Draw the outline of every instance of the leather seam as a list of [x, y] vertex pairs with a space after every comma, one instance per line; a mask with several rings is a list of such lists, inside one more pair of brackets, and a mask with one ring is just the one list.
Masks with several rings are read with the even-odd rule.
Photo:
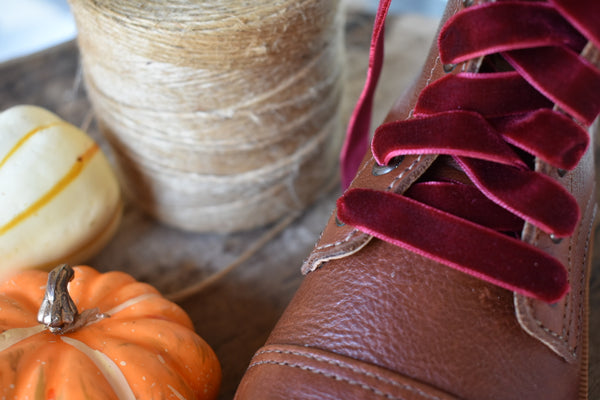
[[316, 250], [321, 250], [337, 246], [349, 241], [359, 230], [355, 228], [345, 237], [333, 243], [330, 243], [317, 247]]
[[[569, 316], [567, 321], [563, 320], [563, 336], [566, 331], [566, 342], [568, 343], [571, 337], [572, 330], [571, 326], [573, 322], [573, 316], [575, 311], [573, 307], [574, 298], [573, 297], [571, 292], [565, 302], [565, 314], [568, 306]], [[571, 236], [569, 243], [568, 256], [569, 275], [570, 277], [573, 265], [573, 256], [572, 258], [574, 242]], [[579, 242], [583, 231], [581, 222], [577, 234], [577, 242]], [[570, 178], [570, 191], [572, 194], [574, 190], [573, 186], [573, 176], [571, 173]], [[590, 196], [586, 204], [585, 213], [588, 214], [591, 198]], [[577, 344], [573, 349], [573, 355], [575, 356], [577, 348]], [[580, 282], [583, 275], [583, 270], [580, 270]], [[581, 300], [579, 309], [581, 310], [582, 301]], [[580, 326], [578, 323], [577, 329], [579, 332]], [[581, 295], [581, 291], [582, 287], [580, 285], [580, 291], [579, 295]]]
[[[562, 331], [562, 335], [565, 336], [565, 342], [568, 343], [571, 335], [571, 329], [570, 329], [573, 318], [573, 310], [571, 298], [572, 298], [572, 293], [569, 293], [565, 300], [565, 308], [564, 306], [562, 325], [563, 323]], [[568, 260], [568, 271], [570, 277], [573, 269], [573, 259], [572, 255], [573, 251], [573, 237], [571, 237], [569, 241], [568, 254], [567, 258]], [[578, 229], [577, 237], [579, 237], [581, 233], [581, 229]]]
[[[561, 335], [547, 327], [538, 317], [532, 304], [532, 300], [528, 299], [526, 303], [527, 309], [533, 320], [543, 331], [559, 340], [569, 352], [571, 356], [576, 357], [577, 353], [577, 345], [571, 347], [568, 343], [569, 336]], [[589, 247], [589, 240], [590, 242], [589, 233], [591, 232], [593, 224], [593, 220], [592, 218], [587, 231], [588, 233], [586, 240], [584, 250], [587, 254]], [[581, 329], [583, 302], [581, 301], [578, 309], [579, 313], [577, 328], [578, 333]], [[581, 296], [583, 292], [583, 286], [585, 278], [583, 270], [580, 274], [580, 288], [579, 295]], [[592, 192], [588, 198], [585, 210], [586, 210], [586, 215], [595, 192]], [[563, 316], [563, 330], [566, 318], [566, 303], [565, 305], [565, 310]], [[581, 227], [578, 231], [578, 236], [582, 233]], [[571, 268], [571, 260], [569, 263], [569, 271]], [[586, 258], [584, 255], [584, 263], [586, 262]], [[575, 310], [571, 310], [571, 316], [574, 311]], [[570, 259], [570, 252], [569, 254], [569, 261]]]
[[[438, 65], [439, 63], [441, 66], [440, 59], [439, 53], [438, 55], [434, 61], [433, 64], [433, 66], [430, 70], [429, 76], [425, 83], [425, 87], [426, 86], [430, 84], [433, 77], [434, 72]], [[414, 111], [414, 107], [412, 110], [411, 108], [411, 116]]]
[[[355, 228], [346, 236], [346, 237], [333, 243], [329, 243], [324, 245], [318, 246], [315, 249], [315, 251], [323, 250], [326, 249], [340, 245], [351, 240], [351, 239], [359, 230]], [[362, 167], [357, 173], [356, 176], [357, 176], [361, 175], [364, 171], [367, 165], [369, 165], [373, 160], [373, 159], [372, 155], [369, 161], [370, 162], [365, 163]]]
[[[438, 64], [441, 65], [439, 53], [438, 51], [438, 54], [434, 61], [429, 73], [429, 76], [426, 81], [424, 87], [428, 86], [433, 78], [434, 72], [438, 66]], [[413, 117], [414, 115], [414, 106], [409, 112], [407, 120]], [[456, 13], [458, 9], [458, 7], [457, 6], [453, 13]]]
[[[338, 246], [351, 240], [358, 232], [363, 232], [355, 228], [350, 232], [343, 238], [335, 242], [322, 245], [315, 248], [316, 251], [318, 251]], [[414, 161], [399, 174], [393, 179], [386, 189], [386, 191], [390, 191], [393, 187], [396, 182], [404, 177], [404, 175], [413, 169], [422, 159], [422, 155], [419, 155]], [[359, 174], [361, 174], [370, 162], [369, 162], [364, 165]], [[373, 160], [371, 157], [371, 161]]]
[[294, 363], [270, 360], [266, 360], [264, 361], [256, 362], [250, 365], [249, 368], [256, 366], [263, 365], [276, 365], [283, 366], [300, 369], [309, 372], [321, 375], [338, 381], [342, 381], [352, 385], [360, 387], [373, 393], [376, 395], [386, 398], [390, 400], [402, 400], [402, 399], [383, 392], [375, 388], [373, 388], [363, 383], [335, 375], [336, 374], [329, 374], [322, 371], [316, 370], [309, 366]]
[[411, 164], [410, 166], [409, 166], [393, 179], [386, 189], [386, 191], [391, 191], [396, 182], [404, 177], [404, 175], [413, 169], [422, 159], [423, 155], [419, 155]]
[[[583, 298], [584, 294], [584, 290], [586, 283], [586, 274], [587, 270], [586, 266], [589, 256], [589, 249], [591, 237], [591, 231], [592, 233], [596, 212], [595, 207], [592, 207], [590, 220], [587, 231], [584, 249], [584, 257], [582, 257], [582, 263], [580, 277], [580, 283], [579, 298], [581, 299], [579, 308], [577, 328], [577, 338], [575, 348], [576, 351], [580, 342], [580, 338], [583, 333], [583, 317], [585, 305]], [[593, 189], [586, 207], [586, 211], [589, 206], [591, 201], [595, 196], [596, 191]]]
[[[562, 331], [562, 335], [565, 336], [565, 344], [569, 350], [571, 350], [568, 345], [571, 335], [571, 326], [573, 319], [573, 315], [574, 311], [572, 302], [573, 297], [571, 292], [566, 296], [562, 324], [563, 324]], [[569, 239], [568, 253], [567, 254], [568, 276], [571, 277], [573, 270], [573, 249], [574, 241], [573, 239], [575, 235], [571, 235]], [[569, 174], [570, 193], [573, 193], [574, 189], [573, 180], [573, 174]], [[582, 227], [580, 222], [577, 231], [577, 241], [579, 241], [582, 231]], [[585, 210], [587, 214], [589, 206], [590, 200], [588, 199]], [[576, 346], [572, 350], [573, 357], [575, 357], [576, 351]], [[568, 313], [568, 319], [566, 318]]]
[[[339, 361], [330, 360], [317, 356], [293, 351], [281, 350], [264, 350], [256, 353], [256, 356], [260, 355], [273, 353], [280, 354], [288, 354], [302, 357], [319, 362], [324, 362], [331, 365], [354, 372], [367, 377], [372, 378], [399, 388], [407, 390], [429, 400], [444, 400], [436, 396], [430, 395], [417, 388], [407, 384], [402, 384], [359, 369], [353, 366], [345, 364]], [[351, 384], [356, 385], [374, 392], [389, 399], [400, 399], [392, 395], [384, 392], [367, 384], [344, 377], [334, 373], [327, 373], [310, 366], [297, 363], [293, 363], [281, 361], [269, 360], [259, 361], [250, 364], [249, 368], [263, 364], [275, 364], [299, 368], [306, 371], [323, 375], [329, 378], [344, 381]]]

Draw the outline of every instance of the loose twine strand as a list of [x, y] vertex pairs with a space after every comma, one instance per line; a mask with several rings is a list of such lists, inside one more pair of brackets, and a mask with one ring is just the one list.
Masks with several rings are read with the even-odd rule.
[[[336, 155], [340, 140], [339, 106], [342, 93], [343, 23], [339, 1], [303, 0], [223, 0], [201, 1], [177, 0], [70, 0], [78, 28], [78, 38], [87, 90], [102, 130], [114, 151], [122, 180], [133, 201], [162, 221], [187, 230], [230, 232], [264, 225], [310, 204], [334, 173]], [[239, 205], [240, 193], [249, 201], [245, 209]]]
[[268, 230], [237, 257], [233, 262], [226, 266], [217, 270], [217, 271], [197, 283], [163, 296], [173, 302], [181, 302], [188, 298], [200, 293], [212, 285], [218, 282], [238, 267], [242, 265], [296, 220], [301, 213], [297, 212], [284, 218], [278, 223]]
[[[245, 263], [252, 257], [279, 235], [288, 227], [294, 223], [302, 214], [299, 210], [283, 218], [265, 232], [245, 250], [231, 263], [215, 272], [199, 282], [165, 295], [166, 298], [174, 302], [181, 302], [195, 295], [197, 295], [209, 287], [217, 283], [237, 268]], [[338, 189], [340, 181], [338, 177], [331, 179], [322, 193], [324, 195]]]

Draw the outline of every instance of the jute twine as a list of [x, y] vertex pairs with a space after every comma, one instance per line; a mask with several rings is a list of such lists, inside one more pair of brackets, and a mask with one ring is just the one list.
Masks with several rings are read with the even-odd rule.
[[228, 232], [261, 226], [309, 205], [336, 173], [336, 162], [341, 134], [339, 115], [342, 82], [343, 16], [339, 1], [305, 0], [69, 0], [78, 28], [78, 39], [87, 91], [102, 130], [114, 151], [124, 189], [137, 204], [161, 221], [186, 230]]

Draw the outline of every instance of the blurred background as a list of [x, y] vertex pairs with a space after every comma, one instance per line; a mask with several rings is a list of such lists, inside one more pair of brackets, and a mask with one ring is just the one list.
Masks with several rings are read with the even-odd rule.
[[[76, 32], [74, 21], [70, 13], [69, 6], [67, 0], [0, 0], [0, 63], [15, 58], [21, 57], [59, 44], [75, 38]], [[391, 13], [413, 13], [436, 17], [441, 15], [446, 2], [445, 0], [395, 0], [392, 4]], [[345, 0], [348, 6], [374, 13], [378, 5], [378, 0]]]
[[51, 47], [74, 38], [76, 32], [74, 22], [70, 12], [67, 0], [0, 0], [0, 62], [19, 57]]

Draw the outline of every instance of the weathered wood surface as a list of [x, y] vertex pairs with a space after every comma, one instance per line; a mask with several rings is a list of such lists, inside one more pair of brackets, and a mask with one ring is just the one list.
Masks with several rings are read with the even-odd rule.
[[[223, 366], [223, 383], [220, 399], [230, 399], [254, 351], [261, 346], [302, 279], [298, 268], [310, 251], [332, 210], [339, 191], [336, 186], [264, 245], [252, 251], [258, 240], [271, 230], [272, 226], [252, 231], [227, 235], [195, 234], [179, 231], [157, 223], [128, 203], [122, 224], [116, 236], [107, 247], [89, 263], [101, 271], [124, 270], [140, 280], [149, 282], [168, 295], [192, 284], [214, 278], [197, 293], [179, 302], [194, 320], [197, 331], [215, 350]], [[73, 124], [84, 127], [111, 154], [93, 121], [91, 109], [81, 84], [76, 45], [71, 42], [48, 51], [0, 65], [0, 111], [16, 104], [34, 104], [47, 108]], [[436, 20], [413, 16], [397, 16], [391, 19], [387, 29], [386, 66], [377, 98], [374, 122], [382, 119], [394, 100], [408, 84], [421, 66], [437, 26]], [[363, 83], [367, 62], [372, 16], [358, 13], [349, 13], [346, 26], [347, 38], [347, 82], [342, 116], [346, 121]], [[591, 366], [590, 373], [591, 399], [600, 398], [600, 279], [595, 273], [592, 278], [591, 347]], [[237, 260], [242, 262], [226, 274], [213, 276]], [[249, 257], [239, 260], [247, 252], [252, 253]], [[596, 247], [600, 245], [597, 235]]]

